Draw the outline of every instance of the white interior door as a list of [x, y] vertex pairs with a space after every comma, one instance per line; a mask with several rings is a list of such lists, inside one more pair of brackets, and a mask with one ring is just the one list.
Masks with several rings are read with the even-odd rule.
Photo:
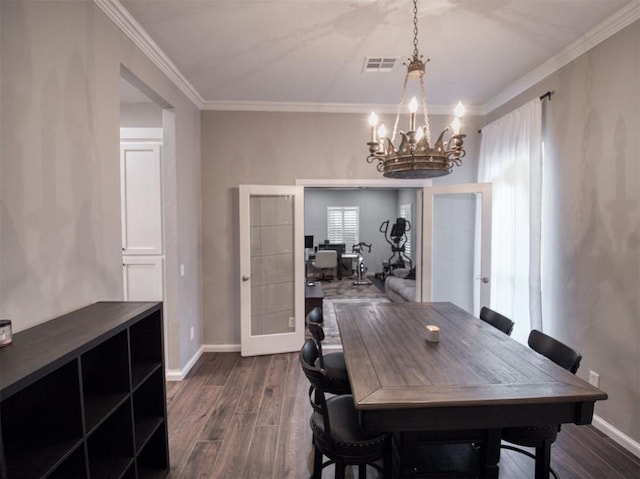
[[163, 301], [163, 256], [156, 256], [143, 255], [139, 256], [123, 256], [124, 301]]
[[162, 186], [160, 145], [151, 143], [121, 143], [120, 150], [122, 226], [122, 246], [124, 255], [157, 255], [163, 253], [162, 234]]
[[304, 342], [304, 257], [303, 188], [298, 186], [240, 185], [239, 190], [241, 325], [241, 355], [246, 356], [298, 351]]
[[480, 307], [489, 304], [490, 295], [491, 233], [491, 184], [476, 184], [448, 185], [428, 187], [423, 190], [423, 254], [422, 295], [423, 301], [450, 301], [472, 314], [478, 315]]

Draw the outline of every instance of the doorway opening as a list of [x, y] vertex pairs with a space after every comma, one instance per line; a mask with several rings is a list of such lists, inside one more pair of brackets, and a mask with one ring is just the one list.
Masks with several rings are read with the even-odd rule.
[[[305, 314], [313, 306], [322, 307], [325, 335], [323, 343], [329, 348], [341, 348], [340, 338], [335, 317], [335, 305], [346, 302], [388, 302], [402, 299], [397, 295], [401, 290], [407, 301], [420, 301], [421, 229], [421, 192], [426, 182], [411, 180], [390, 180], [348, 181], [336, 180], [316, 181], [299, 180], [296, 184], [304, 186], [304, 225], [305, 243]], [[331, 281], [321, 281], [313, 264], [313, 256], [326, 248], [336, 248], [340, 254]], [[405, 231], [398, 235], [394, 228], [399, 219], [407, 220]]]
[[[415, 225], [415, 213], [419, 196], [416, 188], [401, 188], [394, 185], [389, 187], [362, 186], [358, 187], [305, 187], [304, 193], [305, 209], [304, 231], [305, 235], [305, 278], [308, 283], [319, 283], [326, 300], [389, 300], [385, 287], [385, 279], [391, 275], [405, 275], [418, 264], [416, 256], [416, 246], [421, 243], [420, 231]], [[329, 265], [316, 260], [332, 249], [336, 253]], [[405, 282], [415, 289], [415, 280], [410, 279]], [[404, 231], [398, 231], [398, 224], [404, 224]], [[406, 299], [415, 300], [415, 293]], [[405, 294], [410, 295], [410, 288], [406, 288]]]
[[[120, 75], [120, 154], [123, 300], [128, 301], [163, 301], [164, 331], [169, 332], [176, 325], [168, 313], [175, 302], [173, 298], [177, 279], [165, 274], [177, 260], [174, 253], [176, 241], [166, 233], [175, 229], [176, 218], [166, 214], [166, 205], [175, 202], [175, 175], [173, 166], [175, 162], [175, 117], [172, 106], [121, 64]], [[176, 335], [164, 333], [166, 364], [170, 364], [171, 352], [178, 345], [172, 345], [168, 339]]]

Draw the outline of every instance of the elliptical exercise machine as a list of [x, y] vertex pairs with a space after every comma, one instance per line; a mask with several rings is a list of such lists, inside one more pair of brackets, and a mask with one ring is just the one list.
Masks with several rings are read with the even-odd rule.
[[[383, 264], [382, 280], [393, 269], [406, 267], [405, 261], [409, 264], [409, 268], [412, 268], [412, 260], [405, 253], [405, 245], [407, 241], [407, 232], [411, 231], [411, 225], [409, 221], [403, 218], [398, 217], [392, 226], [390, 234], [388, 232], [390, 219], [385, 221], [381, 224], [379, 231], [384, 233], [386, 241], [391, 245], [392, 254], [386, 264]], [[393, 261], [397, 255], [395, 263]]]
[[358, 254], [357, 263], [357, 280], [352, 283], [355, 285], [368, 285], [373, 284], [366, 277], [366, 273], [367, 269], [364, 260], [363, 254], [363, 250], [366, 246], [370, 254], [372, 245], [364, 242], [360, 242], [352, 247], [352, 252]]

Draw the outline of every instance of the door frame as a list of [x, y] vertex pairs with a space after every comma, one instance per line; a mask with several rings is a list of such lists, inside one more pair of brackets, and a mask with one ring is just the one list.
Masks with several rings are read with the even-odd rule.
[[[476, 242], [474, 281], [480, 281], [479, 295], [474, 298], [474, 308], [479, 310], [480, 306], [490, 304], [491, 252], [491, 226], [492, 204], [492, 185], [488, 183], [466, 183], [464, 184], [442, 185], [432, 186], [423, 190], [422, 235], [423, 269], [421, 275], [423, 279], [421, 295], [423, 302], [430, 302], [432, 296], [433, 256], [424, 252], [432, 251], [433, 245], [433, 199], [435, 195], [450, 194], [482, 194], [480, 233], [486, 233], [480, 237], [476, 231]], [[484, 240], [488, 233], [489, 241]], [[478, 239], [481, 246], [478, 251]], [[476, 223], [478, 211], [476, 208]]]
[[422, 301], [422, 286], [423, 282], [422, 253], [423, 236], [422, 225], [422, 215], [423, 204], [422, 193], [424, 189], [432, 187], [432, 179], [383, 179], [354, 179], [350, 180], [340, 179], [297, 179], [295, 185], [307, 188], [367, 188], [390, 189], [406, 189], [410, 188], [416, 190], [416, 208], [414, 212], [415, 223], [412, 227], [416, 229], [416, 234], [414, 263], [417, 267], [416, 284], [416, 301]]
[[[305, 328], [304, 305], [304, 189], [298, 186], [286, 185], [255, 185], [241, 184], [239, 188], [239, 259], [241, 349], [241, 356], [249, 356], [298, 351], [304, 340]], [[250, 197], [255, 194], [276, 196], [291, 195], [295, 196], [294, 207], [294, 237], [293, 252], [294, 262], [293, 266], [294, 290], [294, 328], [292, 332], [286, 332], [270, 334], [252, 335], [251, 324], [252, 320], [251, 273]]]

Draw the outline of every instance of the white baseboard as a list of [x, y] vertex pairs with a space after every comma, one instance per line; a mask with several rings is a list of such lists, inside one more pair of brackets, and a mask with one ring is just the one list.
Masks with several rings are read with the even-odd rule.
[[168, 369], [166, 372], [165, 377], [167, 381], [182, 381], [204, 352], [240, 352], [240, 344], [214, 344], [212, 345], [202, 345], [199, 349], [183, 368], [179, 369]]
[[179, 381], [183, 380], [194, 365], [201, 356], [203, 352], [203, 347], [200, 347], [192, 357], [183, 368], [179, 369], [168, 369], [166, 372], [165, 377], [167, 381]]
[[640, 458], [640, 443], [635, 440], [616, 428], [612, 425], [598, 416], [594, 414], [592, 423], [594, 427], [604, 433], [620, 445], [636, 456]]
[[241, 352], [241, 344], [210, 344], [203, 346], [203, 352]]

